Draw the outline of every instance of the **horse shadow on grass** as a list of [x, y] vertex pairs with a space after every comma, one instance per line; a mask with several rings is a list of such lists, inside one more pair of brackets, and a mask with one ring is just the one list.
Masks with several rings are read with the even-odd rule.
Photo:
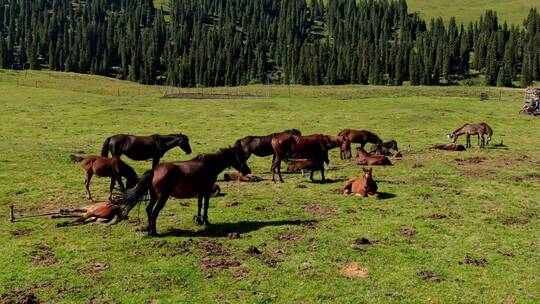
[[395, 194], [383, 192], [379, 192], [378, 199], [384, 200], [394, 198], [397, 196]]
[[166, 232], [160, 235], [160, 237], [226, 237], [231, 233], [238, 233], [239, 235], [258, 230], [265, 227], [274, 226], [294, 225], [298, 226], [310, 222], [315, 222], [311, 220], [279, 220], [277, 221], [244, 221], [233, 223], [219, 223], [210, 225], [201, 230], [194, 231], [190, 230], [174, 229], [170, 229]]

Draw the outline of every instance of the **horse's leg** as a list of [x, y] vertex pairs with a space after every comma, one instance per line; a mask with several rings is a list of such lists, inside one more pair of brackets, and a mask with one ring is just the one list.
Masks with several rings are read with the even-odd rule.
[[158, 157], [154, 157], [153, 160], [152, 165], [152, 169], [153, 169], [159, 164], [160, 158]]
[[126, 190], [126, 189], [122, 180], [122, 177], [120, 176], [119, 175], [116, 179], [120, 188], [120, 189], [123, 194]]
[[324, 170], [324, 165], [323, 163], [321, 170], [322, 181], [324, 184], [326, 180], [325, 178], [324, 172], [325, 168]]
[[314, 182], [313, 175], [314, 175], [314, 171], [312, 170], [310, 170], [310, 179], [313, 183]]
[[87, 199], [93, 201], [90, 191], [90, 185], [91, 179], [93, 175], [93, 173], [92, 171], [88, 171], [86, 172], [85, 181], [85, 185], [87, 192]]
[[159, 198], [152, 212], [152, 224], [150, 228], [149, 235], [152, 236], [157, 236], [157, 227], [156, 229], [157, 223], [157, 218], [160, 212], [165, 205], [166, 202], [169, 196], [168, 195], [164, 195], [160, 198]]
[[203, 206], [203, 196], [204, 195], [200, 194], [198, 196], [198, 212], [196, 217], [196, 221], [198, 225], [202, 225], [204, 224], [203, 219], [201, 214], [201, 210]]
[[147, 206], [146, 211], [148, 219], [148, 221], [147, 232], [150, 233], [152, 225], [153, 218], [152, 217], [152, 212], [157, 200], [154, 195], [153, 196], [151, 192], [150, 196], [150, 200]]
[[204, 208], [203, 221], [205, 225], [210, 225], [210, 223], [208, 219], [208, 212], [210, 197], [210, 193], [205, 193], [204, 196]]
[[112, 201], [112, 195], [114, 188], [114, 187], [116, 183], [116, 178], [114, 177], [111, 178], [110, 187], [110, 192], [109, 201]]
[[466, 136], [466, 147], [469, 148], [472, 146], [470, 142], [470, 136], [468, 133]]

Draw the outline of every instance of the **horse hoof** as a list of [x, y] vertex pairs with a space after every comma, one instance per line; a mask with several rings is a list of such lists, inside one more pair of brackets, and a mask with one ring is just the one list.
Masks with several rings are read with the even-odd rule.
[[204, 224], [205, 226], [209, 226], [212, 224], [207, 220], [209, 219], [204, 219]]
[[202, 217], [196, 216], [195, 219], [197, 224], [200, 225], [204, 225], [204, 221], [203, 221]]

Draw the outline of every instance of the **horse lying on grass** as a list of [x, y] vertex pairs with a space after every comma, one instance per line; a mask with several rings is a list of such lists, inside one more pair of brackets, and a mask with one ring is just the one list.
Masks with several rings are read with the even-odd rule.
[[113, 225], [122, 219], [122, 207], [111, 203], [102, 203], [98, 204], [92, 205], [83, 208], [65, 209], [60, 209], [60, 214], [65, 217], [74, 213], [81, 213], [78, 218], [73, 221], [62, 223], [57, 224], [57, 227], [60, 227], [86, 224], [92, 222], [96, 222], [102, 224], [109, 225]]
[[339, 191], [344, 194], [350, 194], [354, 193], [357, 196], [362, 197], [373, 196], [378, 197], [379, 193], [377, 192], [378, 188], [376, 183], [372, 177], [372, 168], [368, 169], [363, 168], [364, 173], [362, 177], [351, 179], [347, 181], [345, 187]]
[[380, 165], [384, 166], [388, 165], [392, 165], [391, 161], [386, 156], [382, 155], [372, 155], [364, 150], [362, 147], [358, 147], [356, 156], [357, 158], [357, 164], [362, 165]]
[[452, 143], [450, 144], [445, 144], [433, 146], [431, 149], [441, 150], [452, 151], [465, 151], [466, 149], [464, 145]]
[[261, 177], [250, 174], [245, 175], [245, 176], [238, 172], [236, 172], [232, 171], [232, 172], [225, 173], [223, 176], [224, 181], [230, 181], [251, 182], [259, 182], [263, 181], [263, 178]]

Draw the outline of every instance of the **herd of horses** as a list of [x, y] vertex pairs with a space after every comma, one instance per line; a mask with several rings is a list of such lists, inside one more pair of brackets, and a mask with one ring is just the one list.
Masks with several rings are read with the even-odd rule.
[[[75, 220], [79, 223], [91, 218], [103, 218], [110, 220], [127, 216], [132, 209], [143, 201], [148, 200], [146, 211], [148, 218], [147, 233], [152, 236], [157, 235], [157, 218], [170, 197], [181, 199], [198, 198], [198, 211], [195, 219], [198, 224], [210, 225], [208, 211], [210, 199], [216, 191], [216, 182], [219, 176], [226, 168], [232, 167], [239, 172], [225, 173], [224, 180], [253, 181], [260, 181], [260, 178], [253, 176], [247, 162], [252, 155], [260, 157], [273, 156], [271, 165], [272, 181], [276, 183], [276, 174], [280, 182], [284, 182], [281, 172], [281, 162], [288, 162], [290, 171], [303, 170], [310, 171], [310, 178], [313, 182], [313, 173], [320, 170], [322, 182], [325, 182], [324, 165], [329, 163], [328, 152], [333, 149], [340, 148], [340, 159], [352, 159], [351, 145], [358, 144], [356, 154], [357, 164], [369, 166], [382, 165], [393, 165], [388, 156], [401, 157], [396, 140], [384, 142], [375, 134], [365, 130], [343, 129], [337, 136], [317, 134], [304, 136], [298, 129], [293, 129], [264, 136], [248, 136], [238, 140], [231, 146], [210, 154], [201, 154], [190, 160], [164, 163], [159, 162], [166, 152], [176, 147], [181, 149], [188, 155], [192, 153], [188, 137], [183, 134], [140, 136], [121, 134], [107, 138], [103, 144], [101, 156], [93, 156], [81, 157], [72, 155], [71, 160], [82, 163], [85, 174], [85, 184], [88, 199], [92, 200], [90, 189], [90, 182], [93, 175], [111, 178], [109, 197], [110, 203], [87, 209], [83, 219]], [[354, 194], [361, 197], [378, 195], [377, 186], [372, 177], [372, 169], [364, 169], [364, 174], [360, 177], [349, 180], [340, 192], [344, 194]], [[467, 138], [467, 147], [470, 147], [470, 137], [477, 135], [480, 148], [485, 146], [485, 134], [488, 145], [494, 132], [486, 123], [465, 125], [449, 135], [455, 145], [458, 138], [464, 134]], [[122, 155], [134, 160], [145, 160], [152, 159], [152, 168], [139, 177], [133, 168], [120, 159]], [[113, 190], [117, 182], [122, 193], [119, 197], [113, 199]], [[370, 152], [365, 151], [365, 147], [369, 142], [374, 145]], [[88, 210], [97, 210], [94, 214]], [[125, 187], [122, 178], [126, 179]]]

